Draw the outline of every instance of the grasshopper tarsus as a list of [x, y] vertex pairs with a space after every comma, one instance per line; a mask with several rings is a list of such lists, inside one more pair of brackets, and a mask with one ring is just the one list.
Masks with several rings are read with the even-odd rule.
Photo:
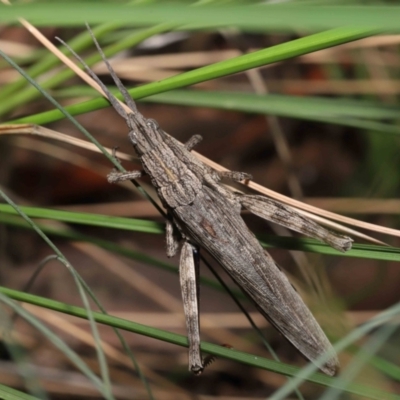
[[190, 368], [190, 373], [191, 371], [194, 375], [198, 376], [202, 374], [204, 370], [204, 367], [203, 366], [195, 365]]
[[120, 161], [117, 155], [117, 151], [119, 148], [119, 146], [114, 146], [112, 149], [112, 156], [114, 160], [118, 162]]
[[[209, 354], [203, 358], [203, 363], [204, 369], [207, 368], [217, 360], [218, 358], [217, 356]], [[233, 347], [231, 345], [227, 344], [221, 344], [221, 346], [229, 349], [233, 349]]]

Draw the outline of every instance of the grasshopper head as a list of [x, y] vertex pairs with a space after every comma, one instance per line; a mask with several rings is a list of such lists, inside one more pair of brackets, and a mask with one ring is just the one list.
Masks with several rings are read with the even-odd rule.
[[164, 141], [165, 133], [159, 128], [158, 124], [155, 120], [151, 119], [147, 119], [143, 117], [140, 113], [136, 113], [131, 115], [128, 121], [128, 125], [130, 129], [129, 136], [136, 151], [139, 156], [143, 155], [147, 153], [153, 149], [162, 142]]

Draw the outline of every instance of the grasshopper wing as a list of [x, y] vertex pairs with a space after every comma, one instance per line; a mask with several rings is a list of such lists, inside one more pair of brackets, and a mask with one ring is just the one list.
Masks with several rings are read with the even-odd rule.
[[240, 205], [238, 200], [233, 197], [228, 198], [209, 187], [205, 185], [192, 204], [175, 208], [172, 212], [179, 226], [183, 228], [185, 233], [193, 242], [206, 249], [223, 267], [243, 290], [249, 295], [263, 315], [307, 358], [312, 361], [325, 353], [329, 353], [329, 360], [321, 367], [322, 371], [331, 376], [335, 375], [339, 366], [336, 354], [326, 336], [308, 308], [287, 278], [249, 230], [240, 215]]

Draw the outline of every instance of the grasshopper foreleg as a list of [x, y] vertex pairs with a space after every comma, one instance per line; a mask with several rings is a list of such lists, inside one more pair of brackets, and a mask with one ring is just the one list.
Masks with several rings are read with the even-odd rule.
[[143, 171], [135, 170], [137, 171], [131, 171], [123, 172], [113, 171], [109, 174], [107, 175], [107, 179], [109, 183], [116, 183], [128, 180], [131, 180], [139, 178], [143, 175]]

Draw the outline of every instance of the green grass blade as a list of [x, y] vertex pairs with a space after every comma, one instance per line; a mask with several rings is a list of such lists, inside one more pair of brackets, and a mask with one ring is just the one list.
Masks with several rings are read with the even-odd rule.
[[[30, 217], [35, 218], [44, 218], [66, 222], [100, 227], [155, 234], [162, 234], [165, 232], [164, 225], [156, 222], [138, 219], [91, 214], [48, 209], [33, 207], [19, 207], [23, 212]], [[277, 247], [292, 250], [298, 250], [345, 257], [367, 258], [372, 259], [390, 261], [400, 261], [400, 248], [386, 246], [370, 245], [355, 243], [350, 251], [343, 253], [338, 251], [323, 243], [313, 239], [270, 236], [263, 235], [262, 237], [267, 241], [263, 244], [267, 247]], [[0, 204], [0, 214], [3, 213], [7, 215], [16, 215], [17, 213], [10, 205]]]
[[298, 238], [278, 236], [272, 236], [262, 235], [262, 238], [266, 238], [266, 243], [262, 243], [267, 247], [274, 247], [292, 250], [304, 251], [322, 254], [339, 256], [371, 259], [389, 261], [400, 261], [400, 248], [387, 246], [353, 243], [352, 248], [344, 253], [340, 252], [321, 242], [313, 239], [303, 238]]
[[[59, 112], [63, 115], [74, 125], [94, 144], [95, 144], [102, 153], [108, 160], [112, 162], [115, 167], [121, 172], [126, 172], [117, 159], [110, 154], [101, 144], [97, 139], [90, 134], [79, 122], [74, 119], [70, 113], [64, 108], [51, 96], [35, 81], [28, 75], [12, 60], [5, 53], [0, 50], [0, 55], [23, 76], [40, 92], [54, 105], [57, 107]], [[148, 195], [146, 191], [133, 179], [132, 182], [144, 197], [149, 200], [160, 213], [161, 215], [165, 215], [164, 211], [152, 197]]]
[[371, 119], [399, 119], [400, 109], [397, 105], [387, 105], [377, 102], [365, 100], [356, 100], [336, 98], [334, 99], [316, 96], [308, 97], [293, 96], [278, 94], [259, 95], [252, 93], [248, 93], [229, 91], [174, 90], [170, 92], [158, 94], [144, 100], [146, 102], [150, 102], [201, 107], [222, 108], [220, 109], [266, 114], [270, 114], [288, 117], [307, 118], [315, 118], [319, 115], [323, 117], [336, 118], [341, 118], [345, 117]]
[[[391, 134], [400, 134], [400, 128], [390, 123], [380, 123], [382, 119], [398, 120], [400, 113], [399, 107], [362, 100], [332, 99], [318, 96], [308, 97], [293, 96], [276, 94], [260, 95], [249, 93], [226, 91], [174, 90], [141, 99], [145, 102], [200, 107], [204, 107], [260, 114], [266, 114], [341, 125]], [[86, 86], [75, 86], [57, 91], [57, 97], [67, 98], [86, 95], [96, 97], [98, 92]], [[109, 88], [112, 93], [117, 94], [114, 88]]]
[[187, 29], [197, 29], [235, 27], [252, 32], [270, 30], [280, 31], [319, 30], [348, 26], [377, 29], [399, 31], [398, 16], [400, 8], [396, 6], [305, 6], [293, 4], [251, 5], [239, 5], [232, 2], [225, 4], [205, 4], [194, 7], [190, 4], [186, 5], [173, 2], [161, 2], [137, 5], [121, 4], [117, 6], [109, 2], [70, 2], [52, 2], [19, 3], [10, 7], [0, 4], [0, 22], [6, 23], [15, 22], [21, 17], [26, 18], [37, 26], [82, 26], [86, 21], [92, 23], [103, 23], [109, 21], [118, 21], [128, 26], [147, 26], [167, 22], [183, 26]]
[[[62, 263], [73, 276], [81, 298], [87, 312], [93, 336], [94, 336], [95, 346], [103, 379], [103, 383], [88, 369], [83, 361], [59, 339], [52, 334], [51, 331], [46, 328], [39, 329], [42, 332], [49, 335], [48, 337], [57, 348], [67, 351], [70, 358], [82, 371], [86, 373], [90, 371], [89, 377], [98, 388], [105, 398], [110, 400], [114, 399], [112, 392], [106, 360], [101, 346], [99, 333], [91, 312], [90, 306], [85, 292], [80, 281], [80, 278], [72, 266], [67, 259], [57, 247], [44, 233], [0, 188], [0, 194], [4, 199], [28, 224], [45, 242], [54, 252], [58, 256], [58, 260]], [[3, 302], [10, 306], [16, 312], [22, 316], [34, 326], [38, 328], [38, 324], [34, 319], [29, 317], [28, 313], [9, 303], [3, 297]], [[100, 386], [96, 383], [100, 381]]]
[[[380, 313], [373, 318], [362, 325], [352, 330], [349, 334], [334, 345], [335, 350], [339, 352], [341, 351], [377, 328], [391, 322], [400, 315], [400, 303], [398, 303]], [[289, 382], [274, 393], [270, 398], [272, 400], [283, 400], [306, 379], [314, 374], [317, 368], [316, 365], [310, 364], [304, 368]], [[386, 393], [385, 395], [381, 393], [382, 398], [376, 397], [378, 399], [398, 399], [400, 396], [393, 394]], [[364, 394], [366, 396], [379, 396], [377, 389], [371, 388], [369, 392]], [[343, 389], [341, 382], [338, 379], [335, 386], [330, 386], [339, 389]], [[325, 356], [317, 358], [316, 362], [323, 363]]]
[[[236, 73], [245, 71], [249, 69], [265, 65], [312, 52], [365, 37], [370, 36], [373, 32], [369, 30], [352, 28], [342, 28], [308, 36], [248, 54], [237, 57], [187, 72], [159, 81], [140, 86], [128, 91], [134, 99], [138, 99], [156, 94], [210, 80]], [[56, 121], [63, 118], [63, 114], [58, 110], [50, 111], [14, 120], [11, 122], [18, 123], [35, 123], [40, 125]], [[102, 108], [109, 105], [105, 99], [101, 98], [66, 107], [64, 108], [72, 115], [77, 115]]]
[[[7, 101], [0, 101], [0, 116], [6, 114], [21, 105], [40, 96], [40, 93], [32, 85], [19, 91], [19, 87], [23, 86], [25, 79], [21, 78], [8, 86], [4, 87], [0, 93], [0, 99], [7, 99]], [[109, 57], [121, 51], [135, 46], [151, 36], [167, 31], [172, 27], [168, 24], [163, 24], [153, 27], [136, 31], [131, 34], [127, 34], [123, 39], [104, 48], [104, 53]], [[50, 68], [62, 63], [54, 54], [48, 54], [43, 60], [27, 70], [26, 74], [31, 77], [35, 77], [42, 73], [49, 73]], [[42, 80], [40, 86], [44, 89], [48, 89], [56, 87], [76, 74], [68, 68], [56, 73], [49, 78]], [[86, 30], [72, 40], [71, 39], [70, 45], [77, 53], [94, 44], [90, 35]], [[121, 24], [113, 23], [108, 23], [94, 29], [94, 34], [99, 37], [103, 35]], [[91, 56], [85, 59], [89, 67], [102, 59], [100, 55], [97, 51]], [[65, 54], [69, 54], [69, 50], [60, 48]]]
[[[201, 349], [206, 353], [220, 357], [225, 358], [263, 369], [276, 372], [288, 376], [297, 377], [300, 369], [296, 367], [280, 363], [260, 357], [219, 346], [206, 342], [202, 342]], [[181, 346], [188, 347], [188, 342], [185, 336], [150, 327], [112, 316], [94, 312], [93, 317], [99, 323], [126, 330]], [[41, 297], [16, 291], [8, 288], [0, 287], [0, 293], [16, 300], [33, 304], [71, 315], [81, 318], [87, 318], [87, 312], [82, 308]], [[346, 390], [346, 392], [362, 395], [368, 398], [379, 400], [387, 399], [400, 400], [400, 396], [393, 395], [378, 389], [368, 387], [358, 384], [351, 384]], [[337, 387], [336, 379], [317, 373], [307, 377], [307, 380], [324, 386]], [[371, 330], [375, 325], [370, 325]]]
[[330, 388], [321, 396], [319, 400], [337, 400], [342, 393], [345, 387], [346, 387], [359, 376], [360, 372], [373, 356], [373, 355], [379, 351], [385, 343], [393, 334], [398, 328], [397, 324], [388, 324], [383, 326], [369, 338], [358, 353], [346, 367], [338, 378], [338, 383], [342, 388]]
[[177, 90], [148, 97], [143, 101], [188, 106], [199, 106], [238, 111], [264, 114], [295, 118], [320, 122], [337, 124], [367, 130], [393, 134], [400, 134], [400, 127], [387, 123], [382, 123], [370, 120], [388, 119], [399, 120], [400, 107], [379, 105], [370, 101], [354, 101], [342, 99], [331, 99], [320, 97], [304, 97], [270, 94], [264, 96], [248, 93], [226, 92], [206, 92], [195, 90]]
[[11, 360], [16, 367], [15, 371], [17, 376], [22, 380], [24, 389], [30, 394], [43, 400], [49, 400], [49, 399], [45, 391], [44, 391], [36, 373], [36, 369], [26, 356], [25, 349], [16, 341], [14, 339], [11, 333], [14, 325], [14, 316], [10, 314], [8, 310], [6, 311], [0, 299], [0, 324], [2, 340], [2, 344], [6, 348]]
[[4, 291], [0, 291], [0, 301], [4, 303], [45, 336], [52, 344], [66, 355], [70, 360], [92, 383], [102, 394], [103, 392], [103, 385], [101, 381], [71, 348], [64, 343], [60, 338], [38, 320], [15, 302], [11, 300], [9, 296]]
[[[42, 225], [38, 225], [42, 231], [46, 233], [47, 235], [59, 237], [69, 240], [86, 242], [94, 244], [102, 248], [114, 253], [145, 264], [165, 270], [171, 273], [178, 274], [179, 271], [177, 266], [155, 258], [148, 255], [114, 243], [114, 242], [96, 238], [76, 232], [77, 231], [56, 229]], [[20, 218], [7, 214], [0, 214], [0, 222], [12, 226], [24, 229], [28, 229], [28, 226]], [[222, 287], [215, 281], [205, 277], [200, 277], [200, 283], [219, 291], [224, 291]], [[245, 298], [242, 292], [236, 289], [231, 289], [237, 298]]]
[[[0, 116], [11, 110], [17, 105], [22, 103], [15, 100], [13, 96], [21, 96], [22, 89], [26, 87], [28, 83], [22, 76], [16, 80], [8, 84], [3, 86], [0, 92]], [[40, 59], [31, 67], [27, 69], [26, 73], [33, 78], [37, 77], [43, 73], [47, 73], [52, 68], [60, 64], [61, 62], [53, 53], [46, 52], [45, 56]], [[71, 47], [78, 52], [83, 50], [93, 44], [90, 35], [86, 31], [74, 37], [70, 42]], [[94, 28], [94, 33], [99, 37], [114, 29], [117, 24], [115, 23], [108, 23]], [[31, 87], [28, 88], [36, 95], [39, 93]], [[60, 49], [64, 54], [68, 53], [68, 49]], [[7, 98], [7, 102], [3, 101]]]
[[32, 396], [9, 387], [2, 384], [0, 384], [0, 398], [3, 400], [40, 400], [39, 398]]
[[[131, 218], [118, 217], [95, 214], [73, 212], [35, 207], [25, 207], [19, 207], [27, 216], [34, 218], [46, 218], [65, 222], [118, 229], [131, 230], [146, 233], [160, 234], [165, 232], [164, 225], [156, 222]], [[10, 205], [0, 204], [0, 212], [13, 215], [17, 214], [15, 211]]]

